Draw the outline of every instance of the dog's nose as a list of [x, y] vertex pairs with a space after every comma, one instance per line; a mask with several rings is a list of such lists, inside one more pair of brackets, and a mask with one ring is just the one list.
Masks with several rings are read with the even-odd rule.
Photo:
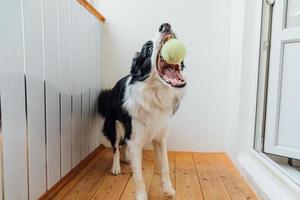
[[167, 23], [163, 23], [159, 28], [159, 32], [170, 32], [171, 30], [171, 25]]

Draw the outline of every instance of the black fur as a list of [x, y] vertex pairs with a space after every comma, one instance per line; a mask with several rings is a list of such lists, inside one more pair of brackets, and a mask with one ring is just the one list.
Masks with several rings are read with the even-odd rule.
[[151, 71], [151, 57], [153, 49], [153, 42], [151, 41], [147, 41], [143, 46], [141, 52], [137, 52], [134, 58], [133, 59], [130, 73], [131, 73], [132, 78], [130, 84], [132, 84], [136, 82], [137, 81], [143, 81], [148, 78]]
[[130, 139], [131, 131], [132, 127], [131, 126], [131, 118], [128, 114], [123, 108], [122, 106], [124, 102], [123, 101], [125, 93], [126, 83], [129, 77], [129, 75], [116, 82], [118, 83], [110, 90], [106, 90], [101, 92], [98, 99], [98, 111], [105, 119], [103, 128], [103, 132], [106, 137], [110, 140], [112, 146], [115, 148], [116, 138], [116, 120], [119, 120], [123, 125], [125, 129], [125, 140], [121, 141], [121, 143], [124, 143], [126, 139]]
[[111, 144], [115, 152], [116, 140], [116, 120], [120, 121], [123, 125], [125, 129], [125, 137], [121, 144], [125, 142], [130, 139], [132, 128], [131, 117], [126, 111], [123, 107], [124, 101], [125, 91], [127, 86], [126, 84], [129, 78], [131, 79], [130, 84], [133, 84], [138, 81], [143, 81], [148, 78], [151, 71], [151, 57], [153, 49], [153, 42], [148, 40], [143, 46], [141, 52], [136, 53], [136, 55], [133, 59], [130, 74], [118, 81], [116, 85], [110, 90], [105, 90], [101, 92], [98, 98], [98, 113], [104, 117], [104, 121], [103, 132], [106, 137], [110, 140]]

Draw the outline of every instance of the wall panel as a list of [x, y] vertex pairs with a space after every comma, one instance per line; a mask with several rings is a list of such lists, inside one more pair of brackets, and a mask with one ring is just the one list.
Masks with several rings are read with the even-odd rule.
[[82, 38], [81, 31], [82, 33], [81, 26], [81, 17], [80, 12], [81, 6], [75, 1], [71, 1], [71, 24], [72, 46], [72, 61], [73, 59], [72, 66], [72, 143], [73, 163], [73, 167], [77, 165], [81, 160], [81, 133], [80, 135], [81, 129], [81, 110], [82, 100], [82, 78], [81, 73], [82, 75], [81, 68], [82, 61], [81, 46], [81, 36]]
[[59, 17], [59, 23], [60, 61], [60, 73], [61, 105], [61, 176], [64, 176], [72, 167], [72, 108], [71, 104], [72, 92], [72, 51], [71, 22], [70, 0], [65, 0], [63, 1], [58, 1]]
[[[102, 83], [102, 71], [100, 67], [102, 62], [102, 54], [100, 44], [102, 43], [101, 27], [101, 23], [97, 21], [95, 30], [96, 32], [95, 42], [96, 50], [96, 90], [97, 98], [102, 88], [101, 81]], [[100, 124], [99, 118], [98, 117], [94, 118], [97, 120], [96, 125], [96, 145], [98, 146], [100, 143], [100, 134], [99, 134], [101, 129]], [[97, 110], [97, 101], [96, 103], [96, 112]]]
[[[91, 119], [95, 119], [96, 109], [95, 103], [96, 95], [95, 84], [96, 86], [96, 58], [95, 29], [95, 19], [91, 14], [90, 17], [89, 21], [90, 25], [90, 31], [89, 29], [90, 37], [90, 43], [89, 41], [90, 47], [89, 55], [90, 61], [90, 83], [89, 81], [90, 87], [90, 117]], [[94, 150], [96, 145], [95, 130], [95, 123], [91, 123], [90, 128], [90, 135], [89, 150], [90, 152]]]
[[44, 0], [44, 30], [45, 52], [45, 81], [46, 85], [45, 89], [46, 107], [46, 124], [47, 136], [46, 140], [47, 142], [46, 147], [47, 157], [47, 187], [49, 188], [53, 186], [60, 178], [60, 138], [61, 140], [60, 133], [60, 68], [59, 55], [60, 51], [59, 46], [58, 14], [58, 0]]
[[83, 62], [82, 77], [83, 75], [82, 102], [83, 105], [82, 110], [82, 125], [83, 129], [82, 140], [82, 154], [84, 157], [89, 153], [88, 149], [89, 129], [90, 120], [89, 119], [89, 100], [90, 96], [89, 89], [89, 82], [90, 78], [89, 69], [89, 61], [90, 63], [89, 56], [89, 22], [89, 13], [83, 11], [81, 19], [82, 21], [82, 31], [83, 45], [82, 50], [83, 58]]
[[39, 0], [28, 0], [23, 4], [24, 18], [24, 27], [25, 49], [25, 70], [27, 82], [27, 106], [28, 128], [28, 155], [29, 177], [29, 195], [30, 199], [37, 199], [41, 193], [46, 192], [46, 175], [47, 171], [46, 160], [46, 140], [45, 117], [45, 81], [44, 83], [45, 75], [44, 45], [43, 2]]
[[0, 5], [0, 22], [1, 26], [0, 33], [0, 62], [1, 66], [0, 77], [3, 147], [3, 171], [4, 199], [15, 200], [37, 199], [64, 176], [93, 150], [99, 145], [95, 127], [100, 128], [99, 122], [95, 119], [96, 99], [99, 88], [98, 78], [101, 65], [97, 57], [101, 47], [97, 37], [101, 30], [96, 28], [97, 20], [75, 0], [60, 0], [1, 0]]
[[28, 184], [27, 153], [27, 129], [26, 120], [24, 66], [24, 55], [23, 32], [22, 7], [22, 2], [18, 0], [2, 0], [0, 3], [0, 11], [1, 15], [0, 20], [1, 27], [0, 34], [0, 39], [1, 43], [0, 47], [1, 51], [0, 57], [1, 67], [0, 82], [1, 80], [1, 109], [2, 115], [3, 147], [3, 180], [5, 180], [3, 184], [4, 188], [5, 199], [17, 199], [28, 200]]

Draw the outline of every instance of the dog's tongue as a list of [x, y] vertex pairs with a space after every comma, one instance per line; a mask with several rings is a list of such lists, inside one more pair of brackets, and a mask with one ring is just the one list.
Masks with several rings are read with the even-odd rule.
[[174, 69], [170, 67], [169, 67], [164, 70], [164, 74], [170, 83], [175, 86], [181, 84], [182, 82], [182, 77], [180, 73]]

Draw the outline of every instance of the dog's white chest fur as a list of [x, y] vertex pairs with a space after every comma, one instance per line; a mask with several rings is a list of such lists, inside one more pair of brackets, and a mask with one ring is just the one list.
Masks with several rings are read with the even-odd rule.
[[176, 110], [179, 103], [183, 95], [183, 90], [175, 92], [169, 88], [164, 86], [160, 83], [158, 83], [156, 77], [149, 77], [147, 82], [140, 82], [132, 85], [128, 85], [125, 96], [124, 106], [131, 116], [133, 120], [143, 126], [144, 134], [148, 134], [148, 141], [150, 141], [156, 137], [159, 137], [160, 131], [168, 126], [170, 118]]

